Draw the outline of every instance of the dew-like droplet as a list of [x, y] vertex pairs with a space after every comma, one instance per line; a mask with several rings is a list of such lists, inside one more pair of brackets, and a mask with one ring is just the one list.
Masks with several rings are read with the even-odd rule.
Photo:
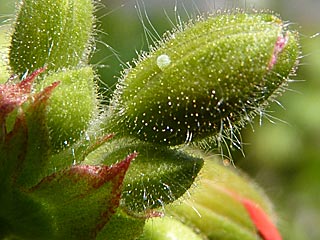
[[169, 56], [165, 54], [161, 54], [163, 55], [158, 56], [156, 62], [157, 66], [162, 70], [163, 70], [169, 66], [171, 64], [171, 60]]

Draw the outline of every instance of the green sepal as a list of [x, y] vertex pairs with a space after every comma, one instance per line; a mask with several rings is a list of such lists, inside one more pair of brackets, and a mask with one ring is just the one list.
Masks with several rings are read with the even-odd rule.
[[[54, 83], [43, 90], [42, 92], [30, 95], [31, 88], [31, 84], [35, 76], [42, 71], [37, 71], [25, 80], [17, 84], [8, 83], [1, 86], [1, 90], [4, 90], [6, 94], [2, 96], [0, 107], [2, 117], [1, 121], [0, 158], [0, 205], [3, 206], [0, 210], [0, 235], [4, 238], [8, 237], [14, 239], [44, 239], [53, 232], [50, 223], [50, 216], [47, 215], [45, 210], [39, 202], [33, 200], [26, 192], [29, 187], [39, 182], [46, 173], [47, 161], [49, 149], [49, 141], [48, 132], [45, 123], [45, 117], [44, 110], [47, 105], [47, 100], [58, 83]], [[15, 114], [14, 124], [11, 130], [7, 128], [7, 116], [18, 107], [19, 109]]]
[[86, 61], [87, 55], [86, 51], [92, 34], [94, 18], [93, 15], [94, 8], [92, 0], [32, 0], [23, 0], [20, 4], [19, 12], [15, 23], [9, 55], [10, 65], [14, 73], [19, 74], [23, 74], [26, 72], [31, 72], [46, 65], [49, 70], [57, 70], [66, 67], [77, 66], [81, 60]]
[[[6, 92], [0, 102], [0, 109], [1, 113], [0, 120], [1, 129], [0, 158], [2, 183], [11, 184], [24, 188], [32, 186], [38, 182], [46, 174], [45, 170], [48, 164], [47, 160], [50, 149], [49, 144], [49, 135], [46, 123], [45, 110], [47, 106], [48, 99], [59, 83], [55, 82], [45, 88], [40, 92], [35, 94], [31, 94], [31, 86], [33, 79], [42, 71], [39, 70], [20, 83], [16, 84], [9, 83], [1, 85], [1, 90]], [[12, 111], [15, 117], [12, 129], [7, 128], [7, 117]], [[18, 112], [13, 112], [15, 109]]]
[[[92, 154], [91, 152], [98, 148], [106, 142], [110, 140], [114, 136], [111, 134], [103, 136], [85, 136], [78, 141], [78, 142], [67, 148], [59, 150], [59, 151], [51, 155], [48, 160], [49, 164], [48, 163], [47, 176], [61, 170], [68, 168], [71, 164], [81, 164], [101, 165], [102, 161], [97, 160], [92, 162], [84, 161], [87, 157], [87, 155]], [[114, 163], [125, 156], [119, 156], [119, 159], [114, 159]]]
[[[50, 145], [49, 132], [46, 122], [46, 117], [45, 112], [48, 105], [48, 100], [54, 92], [54, 88], [58, 87], [58, 81], [50, 85], [41, 92], [39, 96], [35, 96], [36, 101], [27, 108], [24, 113], [25, 117], [25, 123], [17, 125], [11, 134], [15, 134], [15, 131], [23, 131], [23, 127], [27, 129], [27, 133], [24, 137], [26, 144], [17, 148], [17, 145], [11, 147], [10, 155], [13, 149], [18, 149], [24, 151], [24, 154], [19, 155], [18, 165], [14, 172], [16, 179], [16, 184], [24, 188], [32, 186], [40, 181], [42, 177], [46, 176], [48, 164], [48, 160], [51, 149]], [[25, 159], [20, 158], [25, 154]]]
[[15, 239], [32, 240], [36, 240], [51, 239], [49, 238], [54, 232], [51, 223], [51, 216], [47, 214], [47, 211], [41, 203], [34, 200], [27, 195], [23, 190], [19, 189], [15, 189], [10, 186], [7, 190], [1, 187], [0, 199], [0, 203], [2, 207], [0, 209], [0, 239]]
[[115, 139], [108, 142], [100, 149], [88, 156], [84, 163], [94, 164], [98, 161], [102, 161], [105, 165], [110, 165], [121, 156], [125, 155], [131, 152], [136, 151], [138, 155], [131, 165], [126, 176], [124, 181], [121, 202], [122, 206], [134, 215], [142, 217], [147, 215], [150, 210], [163, 207], [167, 204], [176, 200], [186, 192], [193, 183], [195, 178], [203, 165], [203, 160], [188, 154], [162, 146], [155, 146], [148, 143], [125, 139]]
[[110, 167], [103, 165], [75, 165], [65, 170], [53, 174], [45, 178], [38, 184], [28, 191], [31, 197], [38, 200], [48, 212], [52, 219], [52, 223], [54, 233], [51, 239], [94, 239], [116, 211], [119, 205], [121, 192], [121, 188], [123, 180], [131, 161], [137, 155], [131, 154], [124, 160]]

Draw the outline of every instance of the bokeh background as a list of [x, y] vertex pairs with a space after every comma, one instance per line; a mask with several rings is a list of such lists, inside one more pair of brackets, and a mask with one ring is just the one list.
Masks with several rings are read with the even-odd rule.
[[[202, 12], [206, 12], [221, 8], [269, 9], [280, 14], [284, 20], [288, 20], [292, 28], [296, 29], [301, 33], [302, 51], [301, 65], [294, 79], [300, 80], [289, 85], [290, 90], [279, 99], [285, 109], [275, 104], [270, 107], [268, 113], [272, 116], [281, 120], [274, 119], [275, 124], [264, 117], [262, 127], [257, 120], [253, 128], [249, 127], [242, 131], [243, 136], [245, 157], [239, 152], [233, 152], [233, 157], [236, 167], [241, 168], [255, 179], [257, 183], [263, 187], [268, 195], [273, 200], [279, 219], [280, 230], [286, 240], [320, 240], [320, 72], [320, 36], [317, 36], [320, 31], [320, 0], [245, 0], [239, 1], [231, 0], [101, 0], [97, 8], [98, 22], [96, 50], [93, 56], [92, 61], [101, 77], [100, 87], [107, 100], [124, 66], [133, 59], [137, 57], [137, 52], [148, 49], [148, 44], [155, 38], [171, 28], [181, 19], [187, 19]], [[11, 0], [0, 0], [0, 22], [11, 18], [14, 11], [15, 1]], [[150, 34], [147, 36], [140, 17], [144, 17], [144, 22]]]

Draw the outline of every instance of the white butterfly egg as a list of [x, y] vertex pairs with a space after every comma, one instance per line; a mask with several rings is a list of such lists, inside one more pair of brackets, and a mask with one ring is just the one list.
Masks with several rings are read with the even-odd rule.
[[156, 62], [157, 66], [162, 70], [163, 70], [169, 66], [171, 64], [171, 60], [169, 56], [165, 54], [161, 54], [163, 55], [158, 56]]

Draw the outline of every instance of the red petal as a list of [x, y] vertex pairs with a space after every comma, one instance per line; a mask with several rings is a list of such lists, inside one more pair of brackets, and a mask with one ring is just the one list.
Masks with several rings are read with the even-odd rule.
[[263, 240], [282, 240], [282, 238], [279, 232], [268, 216], [263, 210], [262, 208], [255, 203], [248, 199], [242, 198], [241, 201], [244, 206], [249, 214], [251, 219], [253, 222], [257, 230]]

